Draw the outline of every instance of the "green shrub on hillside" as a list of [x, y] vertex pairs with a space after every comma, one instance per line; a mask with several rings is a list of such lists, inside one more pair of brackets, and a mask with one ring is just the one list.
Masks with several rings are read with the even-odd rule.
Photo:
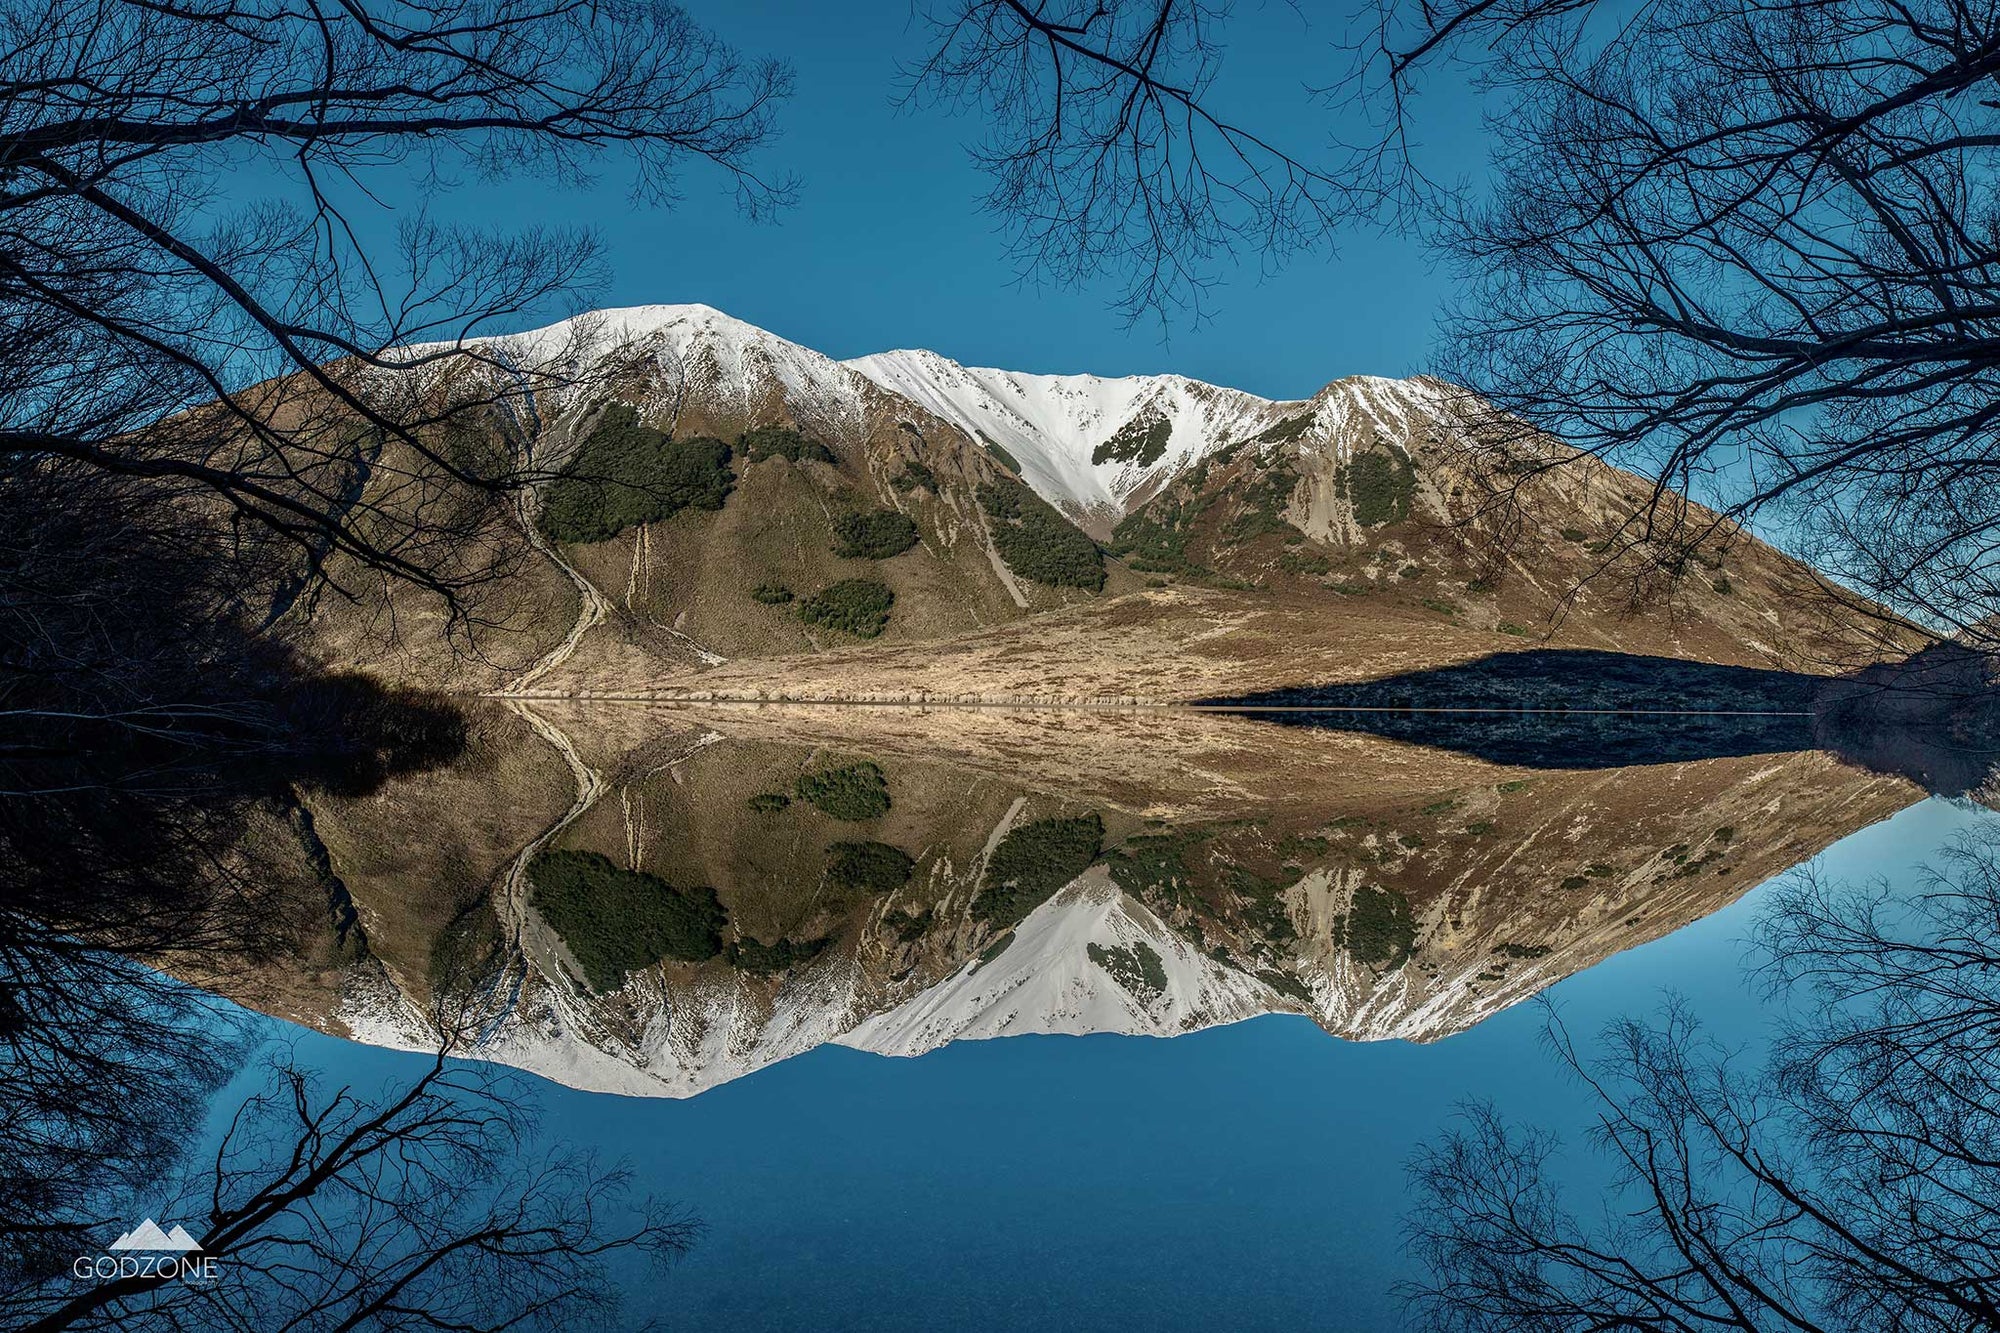
[[1169, 906], [1201, 909], [1186, 854], [1202, 842], [1203, 834], [1178, 831], [1170, 833], [1137, 835], [1127, 840], [1121, 847], [1109, 852], [1105, 858], [1109, 875], [1121, 890], [1153, 907]]
[[1011, 929], [1002, 933], [990, 942], [980, 955], [971, 972], [975, 973], [981, 968], [993, 962], [1001, 956], [1014, 941], [1015, 934]]
[[1294, 975], [1277, 969], [1265, 969], [1258, 972], [1259, 979], [1278, 993], [1293, 999], [1310, 1009], [1316, 1005], [1316, 999], [1311, 989], [1300, 979]]
[[878, 818], [889, 810], [891, 803], [885, 774], [874, 762], [863, 761], [852, 765], [801, 774], [794, 785], [797, 796], [833, 818], [849, 821], [862, 821]]
[[844, 558], [888, 559], [905, 552], [917, 544], [920, 535], [917, 526], [907, 515], [891, 510], [841, 514], [832, 522], [836, 554]]
[[1351, 497], [1356, 522], [1364, 527], [1378, 527], [1407, 520], [1415, 487], [1415, 472], [1404, 459], [1379, 452], [1368, 452], [1355, 457], [1344, 470], [1345, 481]]
[[906, 493], [919, 487], [927, 488], [935, 494], [939, 489], [935, 476], [925, 464], [915, 461], [906, 461], [902, 472], [891, 481], [892, 487], [900, 493]]
[[1286, 418], [1258, 433], [1253, 439], [1260, 443], [1282, 443], [1297, 439], [1309, 428], [1313, 420], [1313, 413], [1307, 412]]
[[1161, 417], [1134, 417], [1094, 450], [1091, 460], [1095, 466], [1109, 461], [1136, 462], [1149, 467], [1163, 456], [1172, 433], [1172, 423]]
[[1005, 563], [1016, 574], [1048, 585], [1080, 587], [1094, 592], [1102, 589], [1105, 579], [1102, 555], [1095, 543], [1027, 487], [1011, 480], [980, 484], [977, 495], [989, 517], [994, 544]]
[[1096, 860], [1103, 835], [1102, 820], [1094, 813], [1082, 817], [1041, 820], [1013, 828], [996, 848], [988, 864], [979, 893], [970, 907], [975, 918], [996, 926], [1016, 923], [1058, 890], [1084, 872]]
[[977, 489], [977, 496], [989, 517], [996, 522], [1017, 522], [1022, 518], [1024, 497], [1033, 498], [1033, 493], [1021, 483], [1002, 482], [982, 483]]
[[727, 444], [707, 437], [678, 441], [637, 423], [636, 408], [619, 403], [609, 407], [561, 474], [543, 489], [538, 524], [551, 539], [562, 542], [599, 542], [639, 524], [664, 520], [685, 507], [720, 510], [732, 486]]
[[1412, 954], [1416, 931], [1414, 919], [1408, 898], [1400, 892], [1368, 884], [1358, 889], [1345, 922], [1344, 938], [1347, 949], [1356, 959], [1369, 966], [1385, 971], [1400, 967]]
[[772, 792], [753, 794], [746, 802], [747, 808], [756, 813], [777, 813], [789, 807], [791, 803], [791, 798], [783, 793]]
[[622, 869], [599, 853], [565, 850], [540, 852], [528, 867], [532, 903], [576, 959], [594, 990], [609, 991], [622, 984], [626, 972], [669, 959], [694, 962], [714, 957], [722, 951], [721, 930], [726, 917], [713, 889], [705, 886], [679, 889], [653, 874]]
[[804, 941], [794, 941], [784, 937], [769, 946], [751, 936], [729, 943], [726, 953], [728, 964], [739, 970], [756, 974], [771, 974], [790, 970], [815, 957], [831, 943], [831, 936]]
[[879, 894], [891, 892], [907, 884], [913, 872], [916, 862], [899, 848], [876, 841], [837, 842], [829, 848], [828, 882], [836, 888]]
[[1289, 463], [1281, 460], [1270, 464], [1238, 490], [1242, 511], [1225, 525], [1223, 535], [1228, 542], [1243, 543], [1263, 535], [1276, 534], [1289, 537], [1298, 535], [1298, 531], [1283, 517], [1300, 478]]
[[988, 454], [1010, 471], [1018, 476], [1021, 470], [1017, 461], [1008, 451], [998, 444], [981, 436], [982, 446]]
[[862, 638], [878, 637], [887, 626], [895, 595], [884, 583], [868, 579], [850, 579], [837, 582], [804, 599], [800, 604], [797, 614], [802, 621], [818, 627], [834, 629]]
[[753, 428], [739, 437], [738, 445], [750, 461], [755, 462], [781, 456], [793, 462], [813, 461], [831, 464], [836, 462], [835, 456], [824, 444], [803, 435], [793, 428], [773, 425]]
[[1143, 1003], [1150, 1003], [1166, 990], [1168, 978], [1161, 955], [1148, 943], [1142, 940], [1127, 948], [1101, 946], [1093, 941], [1086, 946], [1087, 956], [1110, 976], [1119, 985]]
[[794, 600], [794, 594], [789, 588], [781, 584], [765, 582], [758, 585], [751, 593], [753, 600], [766, 605], [781, 605], [789, 603]]
[[935, 921], [935, 910], [927, 906], [920, 913], [898, 908], [885, 913], [882, 919], [883, 926], [893, 932], [900, 943], [909, 944], [922, 938], [928, 933]]
[[1133, 569], [1143, 572], [1198, 574], [1207, 572], [1187, 559], [1185, 548], [1188, 532], [1181, 521], [1182, 511], [1180, 505], [1157, 501], [1125, 517], [1114, 529], [1111, 551], [1127, 560]]

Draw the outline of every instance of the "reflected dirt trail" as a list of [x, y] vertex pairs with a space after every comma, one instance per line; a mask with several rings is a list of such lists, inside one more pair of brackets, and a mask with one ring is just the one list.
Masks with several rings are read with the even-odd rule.
[[492, 697], [507, 698], [520, 694], [572, 656], [588, 631], [604, 619], [610, 606], [596, 585], [562, 557], [542, 535], [534, 519], [532, 498], [524, 492], [516, 502], [523, 529], [531, 545], [561, 570], [577, 589], [581, 600], [578, 615], [564, 640]]

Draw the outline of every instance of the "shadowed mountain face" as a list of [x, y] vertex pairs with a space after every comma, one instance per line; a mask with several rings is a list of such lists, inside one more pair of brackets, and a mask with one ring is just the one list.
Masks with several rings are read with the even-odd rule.
[[1165, 1036], [1272, 1012], [1304, 1013], [1341, 1038], [1429, 1040], [1459, 1031], [1579, 970], [1720, 908], [1754, 885], [1922, 796], [1922, 787], [1815, 750], [1668, 758], [1635, 748], [1627, 765], [1545, 769], [1342, 730], [1271, 726], [1258, 715], [758, 706], [588, 706], [514, 702], [476, 716], [461, 765], [411, 775], [367, 796], [315, 798], [312, 825], [366, 927], [367, 952], [322, 990], [309, 1020], [372, 1042], [419, 1045], [430, 1037], [422, 1015], [439, 988], [471, 983], [499, 1004], [484, 1053], [584, 1088], [686, 1096], [827, 1042], [910, 1056], [954, 1040], [1026, 1033], [1108, 1031]]
[[1494, 762], [1545, 768], [1612, 768], [1822, 748], [1873, 771], [1903, 775], [1937, 795], [1962, 796], [1987, 784], [2000, 758], [2000, 697], [1989, 657], [1943, 643], [1909, 659], [1837, 677], [1584, 649], [1548, 649], [1496, 654], [1470, 662], [1357, 683], [1319, 685], [1207, 700], [1208, 705], [1241, 708], [1280, 725], [1355, 732], [1454, 750]]

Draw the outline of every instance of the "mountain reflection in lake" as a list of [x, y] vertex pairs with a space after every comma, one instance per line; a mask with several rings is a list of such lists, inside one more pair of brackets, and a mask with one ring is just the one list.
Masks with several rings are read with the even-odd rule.
[[[266, 941], [236, 970], [205, 958], [199, 979], [256, 1008], [379, 1047], [436, 1048], [440, 1012], [477, 1019], [467, 1054], [549, 1075], [545, 1124], [584, 1147], [632, 1157], [644, 1188], [689, 1205], [713, 1230], [666, 1282], [620, 1269], [631, 1307], [732, 1327], [1282, 1324], [1388, 1327], [1404, 1158], [1461, 1095], [1503, 1093], [1553, 1125], [1574, 1111], [1536, 1085], [1552, 1076], [1521, 1001], [1571, 977], [1562, 993], [1644, 1005], [1659, 982], [1722, 996], [1747, 1029], [1727, 909], [1750, 889], [1833, 844], [1898, 870], [1981, 806], [1925, 802], [1925, 772], [1865, 755], [1818, 749], [1632, 751], [1625, 765], [1502, 762], [1463, 718], [1432, 718], [1421, 738], [1274, 723], [1268, 712], [569, 705], [518, 700], [475, 708], [450, 760], [351, 788], [319, 787], [259, 837], [260, 874], [299, 910], [272, 903]], [[411, 1069], [422, 1057], [315, 1037], [298, 1050], [337, 1084]], [[1113, 1034], [1185, 1037], [1170, 1043], [1115, 1043]]]
[[[1492, 1098], [1506, 1115], [1561, 1135], [1573, 1151], [1559, 1164], [1579, 1211], [1590, 1215], [1603, 1173], [1581, 1149], [1590, 1115], [1545, 1048], [1540, 1006], [1521, 1005], [1439, 1044], [1331, 1041], [1306, 1018], [1276, 1016], [1156, 1042], [1101, 1036], [956, 1043], [920, 1060], [885, 1060], [832, 1045], [688, 1100], [610, 1097], [551, 1086], [542, 1091], [544, 1118], [579, 1143], [634, 1162], [642, 1187], [682, 1202], [707, 1224], [699, 1245], [667, 1277], [627, 1288], [634, 1313], [656, 1313], [671, 1327], [748, 1329], [1333, 1328], [1385, 1333], [1401, 1326], [1391, 1286], [1418, 1275], [1402, 1241], [1409, 1199], [1404, 1163], [1473, 1097]], [[1566, 980], [1549, 992], [1572, 1032], [1587, 1034], [1621, 1014], [1653, 1012], [1669, 989], [1693, 1004], [1719, 1042], [1754, 1045], [1786, 1009], [1745, 972], [1742, 945], [1762, 893]], [[1860, 883], [1881, 874], [1908, 888], [1911, 868], [1957, 829], [1995, 817], [1933, 799], [1844, 840], [1826, 856], [1828, 873]], [[313, 1037], [301, 1049], [332, 1078], [366, 1088], [419, 1058]]]
[[[1630, 745], [1625, 766], [1538, 767], [1345, 730], [1271, 726], [1265, 715], [773, 706], [648, 707], [516, 702], [475, 719], [465, 761], [356, 798], [315, 801], [312, 827], [366, 931], [366, 956], [328, 976], [318, 1001], [323, 1026], [374, 1042], [428, 1048], [437, 960], [471, 960], [505, 1004], [486, 1032], [482, 1053], [580, 1087], [645, 1095], [693, 1095], [830, 1041], [885, 1054], [916, 1055], [961, 1038], [1095, 1031], [1169, 1036], [1267, 1013], [1299, 1013], [1341, 1038], [1429, 1040], [1459, 1031], [1600, 960], [1714, 912], [1760, 882], [1924, 796], [1920, 784], [1813, 749], [1719, 753], [1662, 758]], [[1450, 718], [1446, 731], [1486, 737], [1477, 719]]]

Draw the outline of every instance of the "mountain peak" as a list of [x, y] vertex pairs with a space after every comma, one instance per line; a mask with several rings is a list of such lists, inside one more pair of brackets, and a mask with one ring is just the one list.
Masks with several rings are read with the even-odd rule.
[[1114, 377], [1030, 373], [964, 366], [934, 352], [900, 349], [843, 362], [887, 393], [908, 400], [999, 452], [1034, 490], [1084, 522], [1108, 525], [1129, 510], [1133, 497], [1154, 491], [1162, 479], [1234, 441], [1249, 436], [1298, 405], [1277, 403], [1252, 394], [1169, 374]]
[[944, 422], [983, 446], [1038, 493], [1098, 537], [1184, 471], [1235, 444], [1300, 439], [1346, 452], [1358, 438], [1379, 436], [1405, 447], [1446, 392], [1432, 380], [1355, 376], [1332, 381], [1309, 399], [1277, 400], [1171, 373], [1118, 376], [1033, 373], [964, 365], [931, 350], [905, 348], [838, 361], [703, 303], [620, 306], [586, 312], [538, 329], [487, 341], [515, 360], [572, 373], [614, 360], [653, 361], [663, 404], [693, 387], [751, 417], [778, 404], [808, 430], [856, 426], [887, 397]]

